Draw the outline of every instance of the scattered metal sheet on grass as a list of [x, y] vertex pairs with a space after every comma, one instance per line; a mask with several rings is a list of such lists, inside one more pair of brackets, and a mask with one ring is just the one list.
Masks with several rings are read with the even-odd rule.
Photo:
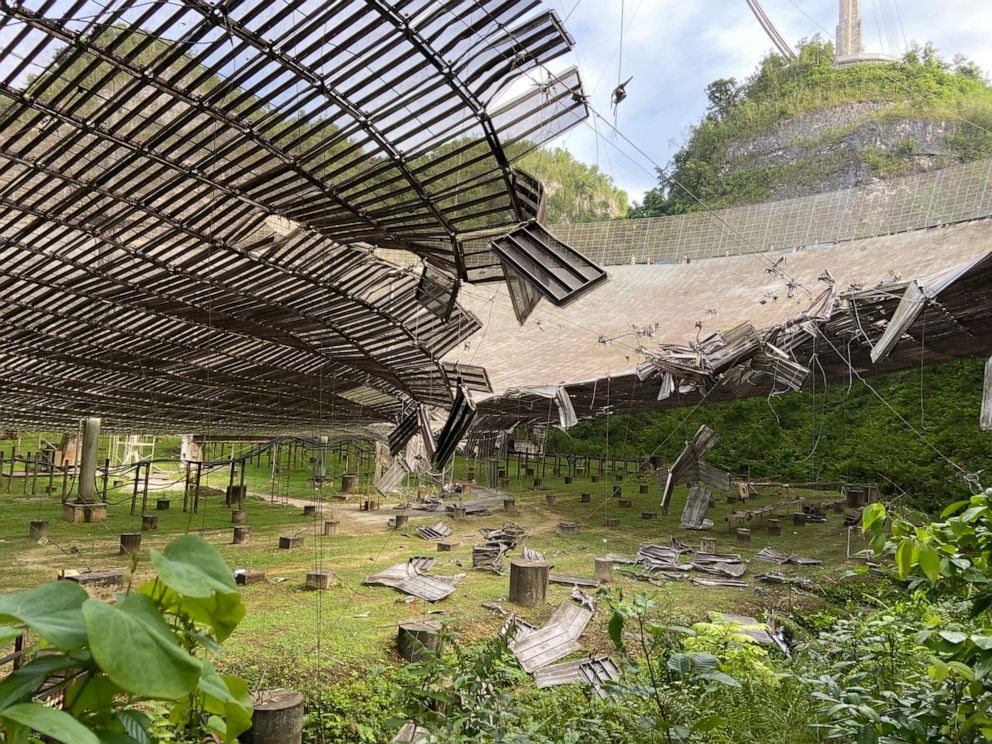
[[605, 698], [609, 693], [609, 687], [607, 683], [618, 683], [620, 679], [620, 670], [612, 659], [608, 657], [600, 657], [591, 659], [580, 667], [580, 675], [592, 687], [593, 691], [598, 697]]
[[755, 557], [760, 560], [773, 563], [780, 565], [788, 564], [801, 565], [821, 565], [822, 561], [793, 554], [786, 555], [782, 554], [770, 547], [764, 547]]
[[501, 637], [521, 640], [531, 634], [538, 631], [538, 627], [526, 621], [514, 614], [510, 614], [500, 631]]
[[594, 579], [555, 573], [549, 573], [549, 582], [566, 585], [578, 586], [597, 587], [599, 583]]
[[688, 545], [680, 541], [673, 536], [671, 539], [671, 547], [679, 554], [688, 553], [693, 552], [693, 549]]
[[539, 689], [570, 684], [582, 684], [587, 682], [581, 671], [581, 667], [590, 662], [590, 658], [586, 657], [574, 660], [546, 666], [535, 671], [533, 676], [535, 684]]
[[778, 584], [795, 585], [805, 589], [812, 589], [813, 583], [810, 579], [803, 577], [790, 577], [778, 572], [769, 572], [755, 577], [761, 582]]
[[440, 601], [454, 592], [455, 588], [451, 583], [438, 578], [421, 574], [413, 564], [405, 562], [396, 564], [374, 575], [366, 577], [363, 581], [363, 585], [381, 585], [396, 589], [404, 593], [432, 602]]
[[514, 653], [523, 669], [530, 673], [567, 656], [579, 649], [578, 639], [593, 616], [593, 611], [570, 602], [564, 602], [555, 611], [543, 627], [521, 639], [515, 638], [509, 645], [510, 650]]
[[478, 545], [474, 545], [472, 553], [473, 568], [491, 570], [499, 574], [503, 574], [503, 558], [511, 546], [504, 543], [495, 542]]
[[416, 569], [418, 572], [425, 573], [430, 571], [436, 563], [436, 557], [432, 556], [411, 556], [408, 560], [408, 564]]
[[706, 587], [719, 587], [742, 588], [748, 588], [747, 582], [738, 579], [726, 578], [713, 578], [691, 577], [690, 582], [695, 585]]
[[713, 521], [705, 518], [711, 502], [712, 490], [703, 486], [695, 485], [689, 492], [681, 518], [681, 525], [682, 529], [701, 530], [708, 530], [713, 528]]
[[665, 565], [674, 564], [678, 559], [679, 553], [677, 549], [667, 546], [647, 544], [648, 545], [640, 545], [636, 558], [637, 563], [645, 565]]
[[525, 545], [522, 549], [521, 555], [524, 560], [533, 561], [547, 561], [546, 557], [544, 553], [540, 551], [532, 549], [526, 546]]
[[507, 522], [502, 527], [496, 528], [483, 528], [479, 531], [485, 539], [490, 542], [498, 542], [506, 544], [511, 548], [515, 546], [527, 533], [526, 529], [512, 522]]
[[614, 553], [607, 553], [605, 556], [606, 559], [611, 561], [616, 564], [628, 564], [628, 565], [636, 563], [636, 559]]
[[738, 554], [710, 553], [696, 553], [693, 559], [693, 563], [700, 564], [729, 563], [742, 563], [742, 557]]
[[745, 573], [747, 566], [743, 563], [727, 563], [723, 562], [711, 564], [696, 564], [695, 562], [691, 564], [693, 569], [707, 574], [719, 576], [725, 576], [733, 578], [738, 578]]
[[415, 529], [419, 536], [426, 540], [434, 541], [443, 539], [453, 534], [453, 529], [444, 523], [439, 521], [432, 527], [416, 527]]

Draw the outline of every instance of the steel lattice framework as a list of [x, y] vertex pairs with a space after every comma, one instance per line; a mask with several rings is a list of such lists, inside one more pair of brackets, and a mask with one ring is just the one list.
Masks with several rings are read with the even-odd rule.
[[[453, 302], [460, 281], [502, 280], [502, 262], [488, 241], [540, 216], [541, 185], [512, 167], [513, 161], [587, 115], [578, 75], [573, 69], [511, 97], [510, 84], [570, 49], [571, 41], [555, 15], [529, 0], [347, 0], [339, 3], [290, 0], [53, 2], [0, 2], [0, 373], [0, 425], [25, 428], [66, 427], [85, 414], [102, 415], [114, 429], [284, 431], [395, 420], [413, 402], [450, 407], [454, 381], [436, 361], [478, 329], [480, 322]], [[431, 269], [430, 281], [374, 259], [375, 247], [415, 252]]]

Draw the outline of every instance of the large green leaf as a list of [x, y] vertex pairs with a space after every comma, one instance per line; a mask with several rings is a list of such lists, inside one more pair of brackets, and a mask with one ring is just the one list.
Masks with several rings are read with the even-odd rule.
[[184, 598], [179, 605], [179, 611], [188, 614], [194, 621], [210, 626], [213, 630], [217, 641], [222, 642], [228, 638], [245, 615], [246, 610], [240, 595], [236, 592], [227, 594], [217, 593], [205, 598]]
[[195, 688], [200, 671], [200, 662], [182, 649], [154, 603], [142, 593], [128, 596], [115, 607], [96, 600], [87, 600], [82, 610], [90, 637], [90, 646], [94, 659], [110, 678], [124, 690], [145, 697], [173, 700], [185, 695]]
[[72, 581], [56, 581], [29, 590], [8, 594], [0, 594], [0, 623], [22, 623], [57, 647], [64, 649], [79, 649], [86, 644], [86, 629], [80, 609], [89, 596], [82, 587]]
[[60, 654], [37, 657], [19, 669], [13, 672], [0, 683], [0, 713], [4, 709], [19, 702], [27, 702], [34, 691], [40, 684], [57, 672], [77, 666], [79, 662]]
[[96, 735], [81, 723], [67, 713], [35, 703], [21, 703], [7, 708], [0, 714], [0, 718], [7, 718], [28, 727], [33, 730], [64, 744], [101, 744]]
[[896, 552], [896, 564], [899, 577], [905, 579], [909, 574], [912, 566], [913, 556], [913, 541], [909, 539], [905, 539], [899, 545]]
[[936, 584], [940, 576], [940, 558], [938, 553], [932, 548], [925, 546], [921, 548], [919, 555], [919, 565], [931, 583]]
[[225, 593], [233, 593], [237, 591], [233, 574], [228, 568], [217, 550], [198, 535], [183, 535], [171, 541], [161, 553], [153, 549], [150, 552], [151, 561], [161, 581], [176, 592], [189, 597], [207, 598], [214, 592]]
[[202, 674], [198, 683], [198, 688], [204, 695], [204, 708], [206, 712], [223, 716], [226, 724], [220, 732], [225, 743], [233, 741], [239, 734], [250, 728], [252, 720], [252, 700], [244, 681], [237, 677], [218, 674], [209, 662], [204, 661]]

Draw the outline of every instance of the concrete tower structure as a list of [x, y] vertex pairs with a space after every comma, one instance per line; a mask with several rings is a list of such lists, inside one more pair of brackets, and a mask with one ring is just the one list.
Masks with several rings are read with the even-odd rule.
[[862, 19], [860, 5], [860, 0], [840, 0], [839, 7], [839, 21], [836, 31], [835, 51], [837, 59], [855, 57], [863, 53]]

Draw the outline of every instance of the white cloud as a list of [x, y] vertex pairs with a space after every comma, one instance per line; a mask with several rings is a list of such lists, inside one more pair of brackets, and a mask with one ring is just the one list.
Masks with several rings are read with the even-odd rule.
[[[555, 67], [578, 64], [593, 106], [611, 121], [610, 94], [617, 81], [619, 53], [621, 4], [627, 20], [622, 46], [622, 78], [634, 76], [618, 114], [618, 127], [654, 160], [664, 165], [705, 108], [705, 85], [719, 77], [747, 77], [772, 46], [742, 0], [579, 0], [544, 0], [563, 18], [573, 11], [565, 25], [576, 41], [575, 55]], [[866, 47], [879, 51], [879, 38], [885, 51], [900, 51], [904, 41], [932, 41], [947, 59], [960, 52], [978, 62], [986, 71], [992, 70], [992, 47], [987, 43], [992, 24], [992, 2], [981, 0], [863, 0]], [[596, 162], [638, 201], [645, 190], [655, 185], [651, 164], [599, 122], [599, 142], [591, 126], [581, 125], [556, 141], [586, 162]], [[838, 0], [762, 0], [763, 7], [789, 42], [816, 35], [833, 36]], [[637, 162], [633, 163], [618, 152], [614, 145], [628, 152]], [[899, 49], [886, 48], [890, 39], [898, 41]], [[878, 33], [875, 9], [883, 26], [883, 34]]]

